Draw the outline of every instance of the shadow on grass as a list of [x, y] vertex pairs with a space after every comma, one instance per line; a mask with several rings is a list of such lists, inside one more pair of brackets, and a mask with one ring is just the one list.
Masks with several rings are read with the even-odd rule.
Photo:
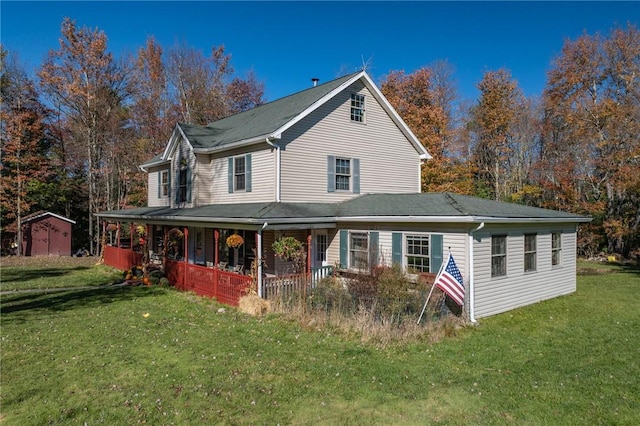
[[47, 277], [48, 278], [60, 277], [71, 273], [75, 271], [81, 271], [90, 269], [90, 267], [84, 266], [77, 266], [79, 267], [67, 268], [56, 268], [24, 269], [14, 267], [8, 268], [2, 272], [2, 282], [5, 283], [20, 282]]
[[21, 294], [3, 295], [0, 304], [0, 313], [3, 322], [14, 320], [23, 321], [27, 319], [18, 314], [28, 311], [46, 311], [55, 312], [71, 310], [80, 307], [84, 308], [138, 298], [162, 295], [167, 293], [168, 289], [157, 287], [114, 286], [88, 289], [66, 290]]

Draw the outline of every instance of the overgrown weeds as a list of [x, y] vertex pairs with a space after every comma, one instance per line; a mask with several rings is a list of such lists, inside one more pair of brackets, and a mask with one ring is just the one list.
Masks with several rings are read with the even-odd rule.
[[371, 343], [382, 347], [416, 341], [434, 342], [455, 335], [456, 331], [465, 326], [465, 320], [452, 314], [445, 305], [445, 295], [437, 291], [422, 312], [429, 288], [424, 282], [410, 279], [400, 267], [375, 268], [370, 274], [361, 274], [351, 278], [337, 277], [328, 277], [318, 282], [307, 298], [300, 293], [292, 293], [281, 296], [271, 301], [270, 312], [279, 313], [309, 329], [337, 331], [349, 337], [357, 337], [363, 342]]

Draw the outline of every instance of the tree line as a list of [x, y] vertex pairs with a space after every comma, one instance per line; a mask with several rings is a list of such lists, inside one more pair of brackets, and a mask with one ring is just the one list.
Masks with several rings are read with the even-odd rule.
[[[480, 96], [472, 102], [458, 98], [454, 65], [440, 60], [413, 72], [391, 70], [378, 82], [381, 90], [433, 157], [422, 167], [422, 190], [453, 192], [588, 215], [594, 220], [580, 228], [578, 254], [590, 256], [602, 251], [627, 255], [640, 249], [640, 33], [634, 25], [613, 28], [607, 35], [588, 34], [566, 41], [547, 74], [547, 84], [540, 97], [526, 97], [508, 69], [488, 70], [477, 84]], [[98, 227], [94, 212], [146, 205], [147, 179], [137, 166], [162, 152], [177, 121], [202, 125], [265, 103], [264, 85], [252, 71], [243, 77], [237, 76], [224, 46], [213, 46], [207, 55], [183, 43], [165, 49], [152, 38], [133, 55], [116, 59], [108, 49], [106, 35], [102, 30], [78, 26], [68, 17], [62, 22], [59, 48], [50, 51], [32, 80], [15, 55], [0, 46], [1, 121], [0, 206], [3, 237], [20, 238], [17, 224], [25, 214], [46, 209], [75, 219], [81, 232], [75, 232], [74, 246], [87, 246], [92, 253], [97, 246]]]

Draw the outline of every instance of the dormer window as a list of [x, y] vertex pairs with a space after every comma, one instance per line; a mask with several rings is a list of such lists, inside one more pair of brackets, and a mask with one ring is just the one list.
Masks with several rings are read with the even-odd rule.
[[365, 105], [365, 96], [357, 93], [351, 93], [351, 121], [360, 122], [364, 123]]
[[177, 196], [177, 202], [180, 203], [191, 202], [190, 197], [191, 199], [191, 176], [190, 178], [191, 173], [189, 168], [184, 168], [179, 171], [178, 191]]

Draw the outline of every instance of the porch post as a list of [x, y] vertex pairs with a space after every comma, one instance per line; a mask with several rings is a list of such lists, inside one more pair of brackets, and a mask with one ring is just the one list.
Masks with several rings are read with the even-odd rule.
[[184, 227], [184, 245], [183, 249], [184, 253], [184, 262], [187, 263], [188, 263], [188, 227]]
[[310, 274], [311, 272], [311, 263], [312, 259], [311, 254], [311, 244], [312, 238], [311, 234], [308, 234], [307, 239], [307, 273]]
[[184, 271], [182, 275], [182, 286], [184, 287], [186, 283], [187, 268], [188, 260], [188, 227], [185, 226], [184, 229]]
[[215, 228], [214, 231], [214, 265], [216, 268], [219, 263], [219, 235], [220, 237], [219, 229]]
[[168, 252], [168, 228], [167, 224], [162, 226], [163, 232], [163, 241], [162, 260], [163, 270], [166, 274], [166, 263]]
[[116, 232], [116, 246], [119, 250], [120, 246], [121, 226], [121, 222], [119, 221], [118, 221], [116, 227], [117, 225]]
[[255, 262], [257, 262], [256, 270], [257, 278], [257, 287], [258, 297], [262, 298], [263, 289], [262, 288], [263, 282], [262, 278], [263, 272], [262, 257], [263, 253], [262, 246], [262, 234], [263, 230], [266, 226], [266, 222], [256, 233], [256, 238], [255, 236], [256, 244], [256, 251]]

